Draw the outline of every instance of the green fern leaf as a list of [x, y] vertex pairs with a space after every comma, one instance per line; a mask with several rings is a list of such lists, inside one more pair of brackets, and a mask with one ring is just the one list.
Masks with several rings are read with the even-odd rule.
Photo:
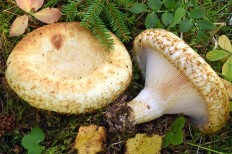
[[75, 18], [77, 13], [77, 2], [73, 1], [71, 2], [62, 9], [62, 13], [66, 15], [66, 21], [74, 21]]
[[83, 18], [81, 22], [81, 25], [88, 29], [89, 29], [95, 25], [95, 23], [98, 19], [100, 15], [100, 14], [104, 8], [104, 4], [102, 0], [94, 0], [88, 8], [87, 13], [86, 11], [83, 15]]
[[110, 2], [106, 4], [104, 10], [105, 15], [109, 23], [112, 28], [112, 29], [119, 38], [124, 42], [128, 42], [130, 39], [130, 32], [127, 27], [122, 17], [125, 15], [117, 8], [117, 7], [114, 3], [110, 3]]
[[93, 34], [99, 41], [102, 45], [106, 47], [107, 50], [113, 49], [114, 47], [114, 42], [109, 33], [109, 31], [106, 27], [102, 20], [99, 18], [98, 17], [95, 21], [94, 25], [93, 26], [92, 28], [91, 26], [91, 30]]

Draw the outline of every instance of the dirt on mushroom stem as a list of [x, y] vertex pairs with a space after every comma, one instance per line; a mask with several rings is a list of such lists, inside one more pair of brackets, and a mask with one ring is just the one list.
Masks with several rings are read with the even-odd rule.
[[132, 110], [127, 104], [128, 100], [129, 101], [128, 97], [130, 96], [126, 95], [123, 95], [116, 100], [110, 105], [107, 107], [105, 112], [103, 116], [104, 120], [104, 121], [108, 127], [108, 133], [112, 135], [124, 133], [129, 134], [132, 136], [139, 132], [141, 133], [145, 133], [148, 135], [155, 133], [160, 135], [164, 135], [166, 131], [167, 130], [168, 130], [175, 118], [179, 116], [180, 115], [165, 115], [159, 118], [145, 123], [139, 124], [135, 124], [133, 121], [133, 117], [131, 117], [130, 112], [131, 114]]

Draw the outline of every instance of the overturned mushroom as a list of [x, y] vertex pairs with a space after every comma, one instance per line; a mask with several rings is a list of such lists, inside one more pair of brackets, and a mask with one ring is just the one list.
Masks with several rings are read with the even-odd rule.
[[191, 117], [201, 130], [206, 133], [213, 133], [223, 127], [229, 115], [229, 100], [224, 85], [218, 76], [208, 64], [189, 46], [182, 40], [170, 32], [160, 29], [151, 29], [143, 32], [138, 36], [136, 38], [134, 42], [134, 54], [145, 78], [145, 87], [128, 105], [131, 109], [128, 116], [137, 124], [147, 122], [157, 118], [165, 114], [176, 114], [181, 113]]
[[30, 33], [21, 40], [12, 51], [8, 59], [7, 64], [6, 77], [10, 86], [21, 98], [29, 103], [33, 106], [42, 109], [64, 113], [73, 113], [75, 114], [93, 111], [107, 105], [121, 94], [122, 94], [130, 82], [132, 74], [132, 67], [130, 57], [124, 45], [112, 34], [110, 34], [114, 40], [115, 43], [114, 50], [109, 51], [105, 51], [105, 49], [92, 35], [89, 31], [80, 26], [80, 24], [76, 22], [70, 23], [58, 23], [45, 26], [38, 29]]

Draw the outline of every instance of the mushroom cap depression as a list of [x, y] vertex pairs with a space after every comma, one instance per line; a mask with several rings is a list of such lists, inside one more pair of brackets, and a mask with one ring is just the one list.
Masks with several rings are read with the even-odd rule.
[[113, 39], [115, 44], [113, 50], [107, 51], [105, 49], [93, 36], [89, 31], [84, 28], [77, 22], [71, 22], [69, 23], [59, 23], [43, 26], [26, 35], [16, 46], [11, 53], [7, 61], [6, 78], [10, 86], [17, 95], [30, 104], [37, 108], [64, 113], [71, 113], [75, 114], [94, 111], [105, 106], [122, 94], [130, 83], [132, 75], [132, 66], [130, 57], [127, 50], [117, 37], [110, 33], [110, 35]]
[[[212, 68], [205, 62], [203, 58], [198, 55], [194, 50], [181, 39], [172, 33], [165, 30], [159, 29], [150, 29], [143, 32], [137, 36], [134, 42], [134, 54], [136, 57], [138, 64], [142, 71], [144, 76], [146, 76], [148, 72], [146, 72], [147, 62], [148, 57], [146, 57], [146, 50], [149, 50], [149, 52], [156, 52], [156, 55], [159, 55], [169, 63], [175, 67], [179, 72], [185, 76], [186, 80], [188, 80], [196, 91], [202, 98], [202, 102], [205, 107], [206, 117], [204, 118], [208, 120], [199, 126], [202, 131], [208, 133], [214, 132], [218, 130], [223, 127], [229, 115], [229, 99], [227, 93], [223, 84], [221, 80]], [[190, 108], [183, 106], [182, 111], [187, 113]], [[160, 73], [164, 70], [154, 70], [153, 73]], [[152, 69], [154, 66], [148, 66]], [[180, 78], [178, 82], [182, 82]], [[202, 106], [194, 106], [199, 108]], [[148, 73], [152, 75], [152, 72]], [[156, 85], [154, 83], [154, 88]], [[165, 92], [165, 89], [162, 90]]]

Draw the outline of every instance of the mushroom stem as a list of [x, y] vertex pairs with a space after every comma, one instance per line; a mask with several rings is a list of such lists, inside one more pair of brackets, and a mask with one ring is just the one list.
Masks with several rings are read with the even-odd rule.
[[152, 89], [148, 88], [145, 88], [136, 96], [137, 97], [127, 104], [129, 105], [127, 106], [131, 107], [133, 114], [133, 116], [131, 115], [133, 118], [135, 123], [137, 124], [153, 120], [154, 119], [158, 118], [163, 115], [164, 109], [166, 108], [162, 105], [165, 104], [165, 100], [164, 100], [158, 95], [153, 93]]

